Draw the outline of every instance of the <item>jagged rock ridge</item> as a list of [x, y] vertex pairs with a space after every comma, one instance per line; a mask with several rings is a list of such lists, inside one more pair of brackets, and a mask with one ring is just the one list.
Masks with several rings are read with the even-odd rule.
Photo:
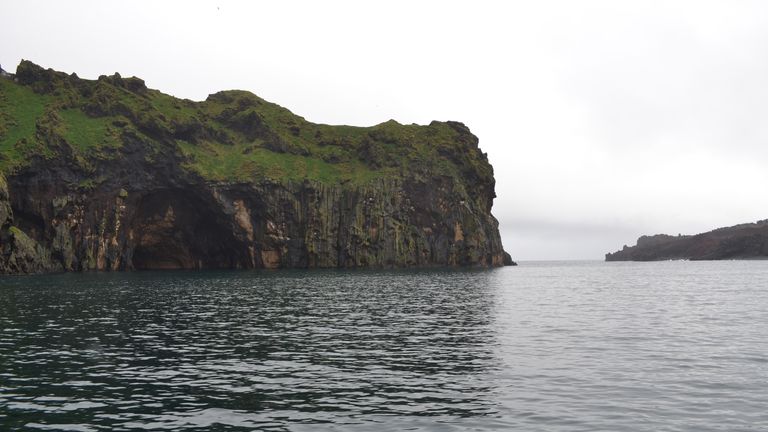
[[115, 75], [86, 80], [22, 61], [15, 74], [0, 80], [0, 273], [61, 271], [202, 268], [379, 267], [450, 265], [498, 266], [512, 261], [502, 249], [496, 219], [490, 214], [494, 193], [493, 171], [475, 136], [460, 122], [434, 122], [427, 126], [401, 125], [392, 121], [368, 128], [314, 124], [246, 91], [227, 91], [214, 94], [202, 102], [177, 99], [146, 87], [142, 80]]
[[637, 240], [637, 244], [631, 247], [625, 246], [622, 250], [606, 254], [606, 261], [649, 261], [678, 259], [701, 260], [746, 259], [768, 259], [768, 220], [763, 220], [755, 223], [742, 224], [695, 235], [682, 235], [674, 236], [661, 234], [650, 236], [642, 236]]

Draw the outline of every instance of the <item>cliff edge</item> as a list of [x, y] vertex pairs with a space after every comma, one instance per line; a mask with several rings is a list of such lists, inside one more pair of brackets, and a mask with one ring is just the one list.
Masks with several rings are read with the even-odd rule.
[[470, 130], [459, 122], [433, 122], [426, 126], [402, 125], [392, 120], [372, 127], [332, 126], [312, 123], [246, 91], [222, 91], [198, 102], [176, 98], [148, 88], [140, 78], [124, 78], [117, 74], [87, 80], [22, 61], [15, 74], [0, 78], [0, 273], [27, 273], [62, 271], [156, 269], [355, 267], [448, 266], [497, 266], [513, 263], [502, 248], [497, 221], [491, 214], [495, 183], [492, 168]]
[[763, 220], [755, 223], [750, 223], [727, 227], [695, 235], [683, 235], [673, 236], [661, 234], [650, 236], [642, 236], [637, 240], [637, 244], [631, 247], [625, 246], [622, 250], [606, 254], [605, 261], [650, 261], [680, 259], [697, 260], [750, 259], [768, 259], [768, 220]]

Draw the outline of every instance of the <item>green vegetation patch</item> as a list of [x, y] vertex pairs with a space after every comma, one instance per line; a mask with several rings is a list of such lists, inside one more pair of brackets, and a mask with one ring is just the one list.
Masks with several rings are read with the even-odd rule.
[[35, 136], [37, 120], [43, 115], [46, 105], [51, 99], [47, 96], [37, 94], [29, 88], [19, 85], [8, 79], [0, 79], [0, 169], [7, 172], [24, 163], [26, 155], [36, 150], [36, 140]]
[[63, 123], [63, 136], [68, 143], [76, 150], [83, 153], [106, 146], [113, 147], [120, 147], [119, 132], [111, 124], [115, 119], [112, 117], [90, 117], [78, 109], [67, 109], [60, 112]]
[[162, 93], [156, 90], [149, 90], [149, 101], [151, 105], [158, 113], [163, 113], [168, 119], [182, 119], [186, 120], [199, 115], [200, 111], [194, 102], [184, 99], [179, 99]]
[[344, 163], [332, 164], [313, 157], [276, 152], [255, 146], [242, 144], [226, 145], [215, 143], [192, 144], [185, 141], [176, 141], [179, 147], [188, 161], [185, 166], [208, 179], [224, 181], [230, 180], [247, 181], [256, 178], [297, 181], [308, 179], [326, 183], [334, 183], [348, 181], [355, 183], [365, 183], [381, 175], [358, 161], [352, 161]]
[[[0, 78], [0, 170], [12, 171], [27, 164], [34, 157], [72, 156], [76, 164], [89, 172], [96, 172], [101, 162], [125, 156], [119, 150], [124, 142], [143, 145], [145, 162], [153, 163], [164, 157], [183, 157], [185, 168], [213, 181], [250, 181], [268, 178], [277, 181], [300, 181], [305, 179], [330, 184], [351, 182], [361, 184], [382, 177], [403, 176], [423, 178], [439, 175], [470, 179], [492, 184], [492, 170], [485, 155], [479, 150], [477, 140], [463, 124], [448, 122], [434, 122], [426, 126], [400, 124], [392, 120], [372, 127], [337, 126], [312, 123], [286, 109], [246, 91], [224, 91], [211, 95], [203, 103], [180, 99], [148, 88], [138, 78], [122, 78], [117, 74], [90, 81], [42, 68], [27, 62], [20, 65], [17, 82]], [[88, 188], [96, 184], [85, 182], [81, 187]], [[68, 144], [73, 152], [62, 152]]]

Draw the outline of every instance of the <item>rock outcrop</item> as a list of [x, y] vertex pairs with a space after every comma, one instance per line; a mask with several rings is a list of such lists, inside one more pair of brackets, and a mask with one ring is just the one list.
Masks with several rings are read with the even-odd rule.
[[164, 269], [451, 266], [497, 266], [514, 263], [502, 249], [497, 221], [490, 213], [494, 194], [493, 171], [475, 136], [460, 122], [434, 122], [427, 126], [403, 125], [391, 121], [369, 128], [312, 124], [283, 108], [243, 91], [220, 92], [201, 102], [177, 99], [146, 87], [143, 80], [112, 75], [89, 81], [22, 61], [13, 77], [0, 79], [0, 170], [5, 173], [0, 186], [0, 273], [102, 270]]
[[754, 223], [750, 223], [733, 226], [695, 235], [683, 235], [673, 236], [661, 234], [652, 236], [643, 236], [638, 239], [636, 246], [629, 247], [625, 245], [622, 250], [606, 254], [605, 261], [649, 261], [683, 259], [694, 260], [753, 259], [768, 259], [768, 220], [764, 220]]

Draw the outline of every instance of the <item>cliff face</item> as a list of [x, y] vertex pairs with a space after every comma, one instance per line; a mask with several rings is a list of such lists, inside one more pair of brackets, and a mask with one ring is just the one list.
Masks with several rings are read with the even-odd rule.
[[643, 236], [638, 239], [636, 246], [630, 247], [625, 246], [622, 250], [606, 254], [606, 261], [650, 261], [676, 259], [705, 260], [740, 259], [755, 259], [768, 258], [768, 219], [758, 222], [738, 225], [695, 235], [670, 236], [666, 235]]
[[201, 103], [177, 99], [145, 87], [142, 80], [115, 75], [91, 81], [21, 62], [13, 79], [0, 79], [0, 168], [5, 175], [0, 184], [0, 273], [98, 270], [307, 267], [497, 266], [512, 262], [502, 249], [496, 221], [490, 213], [494, 192], [493, 172], [474, 135], [460, 122], [434, 122], [428, 126], [402, 125], [392, 121], [368, 128], [313, 124], [245, 91], [219, 92]]

